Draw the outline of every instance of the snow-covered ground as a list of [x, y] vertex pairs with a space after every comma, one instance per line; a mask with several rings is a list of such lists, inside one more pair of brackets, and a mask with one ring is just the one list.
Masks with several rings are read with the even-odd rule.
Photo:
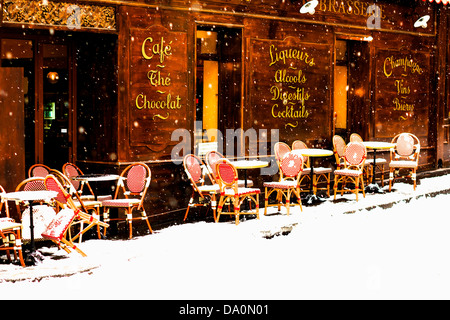
[[[419, 196], [450, 189], [450, 175], [422, 179], [415, 192], [411, 184], [395, 183], [395, 192], [377, 195], [368, 194], [356, 204], [354, 195], [337, 196], [349, 200], [334, 202], [330, 200], [316, 206], [304, 206], [301, 213], [298, 207], [291, 209], [291, 214], [274, 214], [274, 207], [266, 217], [261, 207], [261, 219], [248, 219], [235, 226], [233, 222], [208, 223], [204, 222], [187, 223], [162, 229], [151, 235], [138, 237], [131, 240], [87, 240], [79, 246], [89, 257], [83, 258], [76, 253], [68, 255], [54, 247], [43, 249], [44, 253], [60, 256], [60, 259], [46, 259], [39, 266], [22, 268], [18, 265], [0, 264], [0, 286], [7, 294], [2, 299], [42, 299], [285, 299], [450, 299], [450, 228], [449, 194], [439, 194], [433, 197]], [[292, 231], [266, 239], [265, 232], [276, 233], [292, 225]], [[394, 203], [390, 208], [376, 206], [383, 203]], [[12, 282], [4, 279], [29, 279]], [[63, 276], [49, 276], [53, 273]]]

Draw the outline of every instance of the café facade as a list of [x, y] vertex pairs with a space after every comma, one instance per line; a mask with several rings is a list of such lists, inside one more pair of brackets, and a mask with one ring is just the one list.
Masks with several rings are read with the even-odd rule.
[[[355, 131], [366, 140], [390, 141], [397, 133], [410, 132], [419, 137], [421, 144], [420, 171], [450, 166], [449, 126], [450, 110], [450, 16], [448, 3], [417, 0], [377, 1], [340, 0], [318, 0], [312, 5], [305, 0], [207, 0], [203, 1], [139, 0], [60, 1], [56, 0], [2, 0], [0, 22], [1, 62], [0, 75], [1, 185], [11, 191], [26, 176], [28, 168], [35, 163], [42, 163], [60, 170], [65, 161], [75, 163], [86, 172], [119, 172], [129, 163], [139, 161], [147, 163], [152, 171], [152, 181], [146, 204], [147, 211], [154, 221], [179, 220], [184, 214], [191, 191], [179, 158], [186, 153], [197, 153], [203, 143], [218, 142], [218, 149], [229, 156], [255, 156], [270, 160], [276, 140], [290, 144], [299, 138], [312, 147], [332, 148], [332, 136], [337, 133], [346, 139]], [[323, 160], [333, 167], [334, 158]]]

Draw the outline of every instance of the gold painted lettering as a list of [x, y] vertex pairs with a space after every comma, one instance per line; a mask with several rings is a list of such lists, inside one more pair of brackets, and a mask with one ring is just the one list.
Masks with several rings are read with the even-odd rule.
[[137, 109], [172, 109], [181, 109], [181, 98], [178, 94], [174, 99], [172, 99], [172, 95], [169, 93], [164, 99], [160, 100], [147, 100], [147, 96], [141, 93], [136, 97], [135, 102]]
[[405, 80], [401, 79], [403, 80], [395, 80], [395, 82], [394, 82], [397, 89], [397, 93], [401, 95], [405, 95], [410, 94], [410, 88], [408, 85], [407, 87], [403, 86], [403, 81]]
[[158, 70], [150, 70], [149, 72], [148, 70], [147, 76], [150, 81], [151, 85], [156, 86], [169, 86], [171, 83], [170, 75], [169, 73], [167, 77], [162, 77], [161, 74], [162, 73]]
[[143, 42], [141, 48], [142, 56], [147, 60], [148, 60], [152, 59], [154, 55], [159, 55], [159, 61], [162, 65], [163, 64], [166, 57], [171, 55], [172, 54], [171, 50], [171, 45], [172, 41], [171, 41], [167, 44], [165, 44], [165, 42], [164, 37], [161, 37], [161, 41], [158, 43], [153, 44], [151, 48], [152, 55], [147, 55], [146, 48], [146, 42], [153, 43], [153, 38], [151, 37], [147, 37]]
[[152, 59], [153, 55], [149, 56], [147, 54], [145, 49], [145, 45], [147, 41], [153, 42], [153, 39], [150, 37], [149, 37], [145, 39], [142, 44], [141, 48], [142, 56], [147, 60], [148, 60]]
[[360, 9], [360, 1], [356, 0], [354, 3], [354, 8], [353, 13], [356, 15], [360, 15], [361, 10]]

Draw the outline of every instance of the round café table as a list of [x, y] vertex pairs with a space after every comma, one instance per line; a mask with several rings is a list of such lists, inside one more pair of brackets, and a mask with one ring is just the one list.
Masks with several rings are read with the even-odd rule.
[[366, 192], [375, 193], [384, 193], [384, 192], [376, 182], [375, 179], [376, 157], [376, 151], [379, 150], [385, 150], [390, 149], [395, 147], [394, 143], [383, 142], [379, 141], [364, 141], [363, 144], [367, 149], [372, 149], [374, 152], [373, 151], [372, 181], [365, 189]]
[[48, 201], [57, 196], [58, 193], [55, 191], [39, 190], [41, 191], [22, 191], [10, 192], [2, 195], [5, 199], [13, 201], [29, 201], [30, 221], [30, 243], [31, 247], [30, 252], [26, 257], [27, 263], [34, 265], [43, 260], [43, 256], [37, 251], [35, 247], [34, 232], [33, 207], [34, 205], [33, 201], [39, 201], [39, 200], [48, 202]]
[[269, 163], [267, 161], [255, 160], [237, 160], [235, 161], [230, 161], [235, 167], [237, 169], [244, 169], [244, 187], [247, 187], [247, 170], [250, 169], [255, 169], [260, 168], [267, 167]]
[[[292, 153], [310, 157], [314, 158], [315, 157], [325, 157], [330, 156], [334, 154], [332, 150], [316, 148], [307, 148], [303, 149], [295, 149], [291, 151]], [[310, 161], [310, 191], [305, 200], [306, 200], [306, 204], [310, 205], [324, 200], [314, 194], [313, 189], [314, 162], [312, 158], [312, 161]]]
[[[244, 171], [244, 187], [247, 188], [247, 170], [250, 169], [256, 169], [260, 168], [267, 167], [269, 163], [267, 161], [255, 160], [238, 160], [234, 161], [230, 161], [235, 167], [237, 169], [243, 169]], [[250, 207], [249, 201], [244, 202], [244, 210], [248, 210]]]
[[111, 181], [117, 180], [119, 179], [119, 175], [113, 174], [83, 174], [85, 175], [80, 175], [71, 177], [71, 179], [81, 181], [90, 182], [94, 182], [94, 187], [95, 191], [94, 193], [95, 201], [99, 200], [98, 199], [98, 188], [97, 184], [98, 182]]

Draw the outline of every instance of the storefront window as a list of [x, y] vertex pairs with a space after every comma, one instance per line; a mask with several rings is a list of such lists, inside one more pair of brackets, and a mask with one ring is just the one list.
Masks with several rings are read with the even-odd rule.
[[196, 135], [195, 144], [197, 148], [199, 143], [216, 142], [220, 143], [220, 140], [227, 129], [238, 129], [240, 126], [240, 118], [242, 74], [241, 76], [242, 33], [241, 29], [224, 27], [197, 26], [197, 58], [196, 81], [196, 120], [195, 131]]

